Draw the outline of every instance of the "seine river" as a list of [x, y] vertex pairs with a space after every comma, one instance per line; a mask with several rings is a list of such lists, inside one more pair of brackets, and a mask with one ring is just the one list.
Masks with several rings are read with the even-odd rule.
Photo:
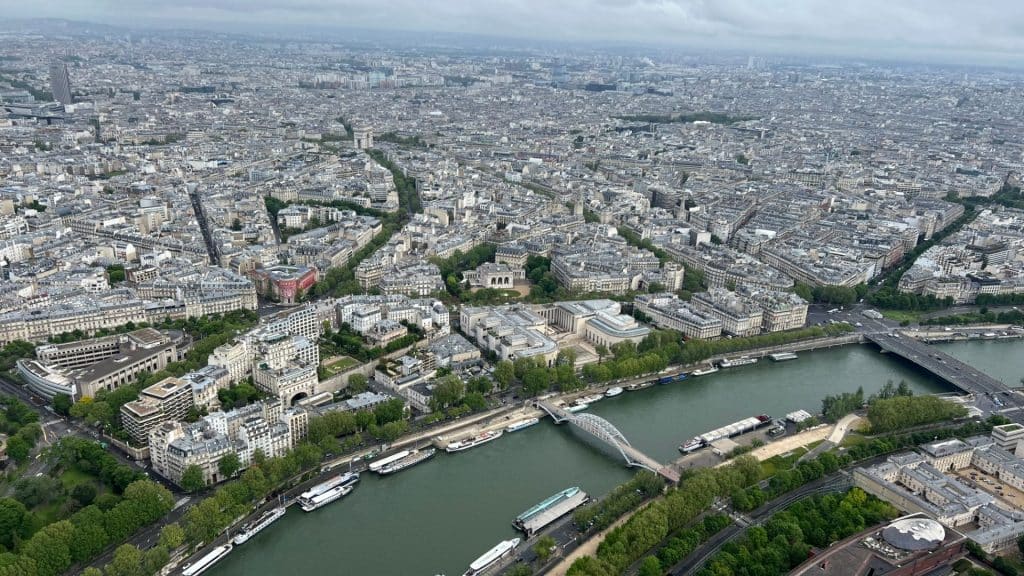
[[[588, 445], [566, 427], [557, 427], [545, 420], [540, 425], [512, 434], [484, 446], [454, 455], [442, 454], [427, 462], [390, 477], [379, 478], [367, 473], [355, 491], [345, 499], [307, 515], [293, 506], [285, 517], [236, 550], [206, 574], [217, 576], [276, 576], [292, 574], [403, 576], [461, 575], [471, 561], [498, 542], [517, 535], [510, 523], [517, 514], [557, 491], [576, 484], [592, 495], [602, 495], [631, 476], [632, 472], [608, 454]], [[780, 363], [767, 361], [665, 386], [658, 386], [598, 402], [590, 410], [615, 424], [634, 445], [661, 462], [678, 457], [677, 446], [682, 440], [745, 417], [765, 412], [777, 418], [800, 408], [817, 413], [824, 395], [853, 391], [860, 385], [869, 395], [890, 380], [906, 380], [917, 393], [950, 392], [950, 387], [900, 361], [867, 346], [852, 346], [801, 353], [798, 360]], [[941, 345], [945, 351], [1014, 386], [1024, 373], [1024, 342], [976, 341]]]

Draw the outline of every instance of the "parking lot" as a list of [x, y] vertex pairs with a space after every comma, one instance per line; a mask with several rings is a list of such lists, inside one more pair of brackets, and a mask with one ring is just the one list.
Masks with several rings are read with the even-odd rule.
[[987, 474], [973, 467], [969, 467], [955, 472], [956, 476], [967, 485], [990, 494], [994, 496], [1008, 506], [1014, 508], [1024, 507], [1024, 493], [1017, 489], [1002, 482], [993, 476]]

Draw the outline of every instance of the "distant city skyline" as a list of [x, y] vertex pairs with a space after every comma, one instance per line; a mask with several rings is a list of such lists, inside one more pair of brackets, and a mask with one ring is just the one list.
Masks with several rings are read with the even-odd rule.
[[751, 0], [566, 0], [554, 3], [543, 0], [499, 0], [495, 2], [474, 2], [470, 0], [389, 0], [381, 2], [366, 0], [140, 0], [126, 3], [103, 0], [58, 0], [39, 4], [0, 0], [0, 12], [15, 18], [65, 18], [122, 26], [157, 27], [191, 27], [232, 31], [282, 32], [289, 35], [318, 34], [343, 29], [460, 33], [509, 38], [566, 42], [659, 44], [692, 48], [864, 58], [900, 59], [964, 64], [1024, 65], [1024, 14], [1007, 0], [978, 3], [914, 0], [893, 2], [877, 0], [848, 3], [813, 0], [782, 0], [770, 2]]

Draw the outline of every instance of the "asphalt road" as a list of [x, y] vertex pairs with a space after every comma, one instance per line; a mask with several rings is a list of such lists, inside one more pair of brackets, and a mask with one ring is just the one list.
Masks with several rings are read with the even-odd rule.
[[[931, 346], [908, 337], [901, 337], [897, 335], [875, 335], [871, 337], [881, 346], [915, 363], [924, 369], [947, 381], [952, 382], [962, 389], [977, 394], [1001, 394], [1009, 391], [1006, 385], [975, 368]], [[1012, 395], [1006, 395], [1004, 400], [1000, 398], [1001, 403], [1016, 404], [1017, 398]]]

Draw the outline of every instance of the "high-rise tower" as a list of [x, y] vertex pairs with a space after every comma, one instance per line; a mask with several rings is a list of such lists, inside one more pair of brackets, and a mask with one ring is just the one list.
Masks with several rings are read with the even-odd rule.
[[52, 94], [54, 99], [62, 104], [67, 105], [72, 103], [69, 72], [65, 63], [61, 61], [55, 61], [51, 64], [50, 71], [50, 81]]

